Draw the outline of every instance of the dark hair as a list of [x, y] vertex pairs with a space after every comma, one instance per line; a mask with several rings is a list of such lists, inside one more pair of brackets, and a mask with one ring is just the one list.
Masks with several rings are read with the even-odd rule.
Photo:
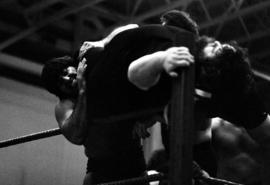
[[232, 46], [235, 50], [228, 48], [223, 48], [222, 52], [213, 58], [209, 58], [205, 59], [202, 54], [203, 48], [208, 44], [216, 40], [212, 38], [203, 36], [199, 39], [197, 43], [197, 51], [195, 59], [196, 63], [196, 85], [202, 88], [206, 88], [214, 93], [222, 94], [226, 93], [241, 94], [247, 92], [253, 86], [254, 82], [253, 74], [250, 65], [247, 49], [240, 47], [235, 41], [227, 43]]
[[205, 47], [207, 44], [215, 42], [216, 40], [215, 38], [204, 35], [199, 37], [198, 37], [196, 41], [196, 54], [197, 58], [201, 58], [203, 53], [202, 52]]
[[72, 66], [74, 62], [73, 58], [72, 58], [68, 56], [63, 56], [65, 57], [54, 58], [46, 62], [43, 68], [41, 75], [41, 79], [43, 83], [45, 88], [51, 93], [54, 94], [60, 98], [62, 98], [66, 95], [64, 95], [59, 88], [59, 78], [61, 74], [63, 74], [64, 68], [65, 70], [68, 66]]
[[178, 27], [184, 29], [193, 33], [198, 36], [199, 34], [198, 27], [197, 23], [193, 20], [187, 12], [176, 10], [170, 10], [161, 15], [161, 22], [167, 25]]

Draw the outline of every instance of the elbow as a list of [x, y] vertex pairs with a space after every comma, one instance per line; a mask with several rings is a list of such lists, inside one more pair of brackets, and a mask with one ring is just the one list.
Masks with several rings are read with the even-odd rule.
[[84, 141], [84, 138], [80, 137], [71, 137], [73, 138], [69, 138], [68, 141], [75, 145], [83, 145]]
[[146, 55], [134, 61], [129, 65], [127, 74], [128, 78], [129, 81], [138, 88], [142, 90], [147, 90], [154, 86], [158, 83], [161, 74], [163, 70], [163, 66], [161, 58], [163, 58], [163, 53], [161, 52], [157, 52], [152, 54]]
[[75, 145], [83, 145], [84, 143], [84, 137], [73, 135], [64, 135], [67, 140], [71, 143]]
[[128, 70], [128, 74], [127, 74], [129, 82], [136, 86], [138, 88], [142, 90], [146, 91], [154, 85], [155, 84], [151, 84], [148, 79], [144, 77], [144, 76], [139, 69], [137, 69], [133, 66], [131, 64]]
[[84, 143], [85, 137], [81, 132], [78, 132], [74, 130], [76, 129], [72, 129], [65, 127], [61, 126], [63, 127], [60, 127], [62, 133], [65, 138], [71, 143], [77, 145], [82, 145]]
[[147, 90], [151, 87], [145, 84], [139, 80], [137, 80], [139, 79], [135, 77], [131, 74], [129, 74], [128, 77], [129, 82], [141, 90], [147, 91]]

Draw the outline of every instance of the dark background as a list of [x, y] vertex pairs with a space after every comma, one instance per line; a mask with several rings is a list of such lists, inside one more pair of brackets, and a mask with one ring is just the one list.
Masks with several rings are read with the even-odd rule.
[[[104, 37], [115, 27], [129, 23], [147, 24], [150, 23], [159, 23], [159, 17], [164, 11], [172, 9], [186, 10], [199, 24], [201, 34], [205, 34], [213, 36], [222, 41], [235, 40], [249, 49], [252, 61], [252, 66], [259, 82], [260, 91], [268, 105], [270, 90], [269, 84], [270, 76], [270, 49], [269, 45], [270, 41], [270, 0], [157, 0], [0, 0], [0, 54], [18, 57], [27, 61], [31, 66], [31, 63], [41, 65], [47, 60], [53, 57], [58, 57], [67, 54], [72, 55], [77, 48], [86, 40], [98, 40]], [[39, 78], [39, 72], [31, 72], [31, 70], [27, 69], [28, 65], [9, 65], [11, 59], [4, 58], [0, 55], [0, 75], [37, 86], [41, 86]]]

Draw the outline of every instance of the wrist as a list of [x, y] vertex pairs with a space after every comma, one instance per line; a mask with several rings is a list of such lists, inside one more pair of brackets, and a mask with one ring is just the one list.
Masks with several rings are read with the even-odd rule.
[[157, 61], [155, 66], [156, 66], [157, 71], [162, 72], [164, 69], [164, 60], [165, 62], [166, 55], [165, 51], [159, 51], [154, 53], [154, 57], [156, 58], [156, 62]]

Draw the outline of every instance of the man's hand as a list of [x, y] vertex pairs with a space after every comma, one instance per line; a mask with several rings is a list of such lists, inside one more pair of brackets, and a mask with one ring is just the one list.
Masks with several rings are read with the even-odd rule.
[[76, 79], [77, 77], [78, 88], [79, 94], [80, 94], [84, 93], [86, 88], [86, 84], [84, 76], [85, 71], [87, 66], [86, 61], [86, 59], [84, 58], [79, 62], [77, 70], [77, 75]]
[[133, 133], [132, 133], [134, 138], [138, 137], [144, 139], [150, 136], [150, 134], [147, 129], [148, 129], [147, 125], [141, 122], [136, 122], [133, 128]]
[[159, 82], [161, 75], [164, 71], [173, 77], [177, 76], [175, 69], [179, 67], [185, 67], [189, 65], [194, 62], [194, 57], [190, 53], [188, 48], [184, 47], [172, 47], [164, 51], [158, 51], [151, 54], [145, 55], [135, 60], [129, 65], [128, 72], [128, 78], [130, 82], [140, 89], [144, 90], [148, 90], [150, 88], [154, 86]]
[[172, 47], [164, 51], [163, 56], [163, 69], [172, 77], [177, 77], [178, 75], [175, 71], [176, 68], [180, 67], [184, 67], [188, 66], [193, 63], [194, 63], [194, 59], [193, 55], [191, 55], [188, 48], [186, 47]]
[[90, 41], [85, 41], [80, 48], [79, 53], [79, 59], [81, 59], [86, 52], [90, 49], [96, 47], [104, 47], [104, 43], [101, 41], [92, 42]]
[[158, 114], [147, 118], [142, 119], [136, 122], [133, 128], [133, 137], [138, 137], [144, 139], [150, 136], [150, 134], [147, 129], [153, 126], [155, 123], [160, 122], [165, 122], [165, 121], [164, 117]]

